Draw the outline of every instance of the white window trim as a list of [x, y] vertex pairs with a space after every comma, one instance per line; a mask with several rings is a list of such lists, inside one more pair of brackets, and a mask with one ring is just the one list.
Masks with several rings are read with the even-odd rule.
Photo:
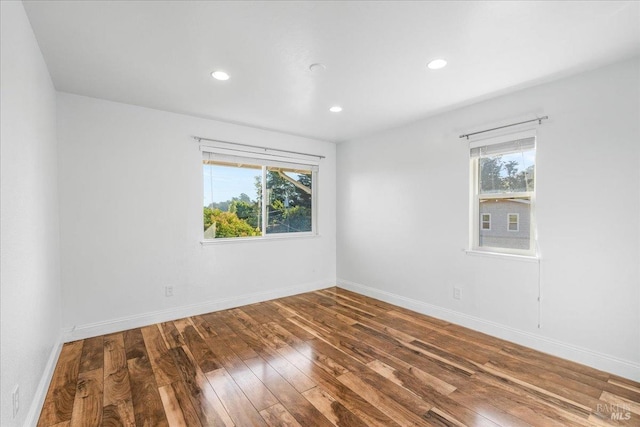
[[322, 237], [320, 234], [311, 232], [300, 232], [298, 233], [285, 233], [271, 234], [263, 236], [237, 237], [231, 238], [202, 239], [199, 243], [203, 246], [226, 244], [233, 244], [241, 242], [260, 242], [284, 240], [307, 239], [313, 239]]
[[498, 144], [517, 140], [530, 138], [533, 137], [537, 137], [536, 129], [533, 128], [528, 130], [524, 130], [520, 132], [512, 133], [508, 133], [501, 135], [489, 137], [479, 138], [475, 139], [469, 143], [469, 149], [485, 146]]
[[224, 155], [234, 156], [251, 159], [260, 159], [287, 162], [299, 163], [307, 165], [319, 165], [320, 161], [320, 157], [312, 154], [301, 154], [303, 153], [294, 154], [290, 152], [269, 148], [260, 149], [256, 147], [247, 147], [239, 148], [233, 144], [220, 141], [212, 141], [207, 143], [201, 142], [199, 145], [201, 152], [206, 152]]
[[[519, 229], [520, 220], [519, 222], [519, 214], [517, 213], [507, 213], [507, 231], [512, 232], [517, 232], [521, 231]], [[516, 227], [516, 229], [514, 230], [510, 229], [511, 221], [510, 223], [510, 218], [511, 216], [515, 216], [516, 218], [516, 223], [515, 221]]]
[[[506, 134], [474, 140], [469, 143], [469, 186], [470, 190], [469, 194], [470, 208], [469, 233], [469, 249], [465, 251], [468, 254], [478, 254], [503, 255], [537, 259], [537, 244], [535, 238], [535, 203], [537, 183], [537, 172], [534, 176], [534, 192], [514, 193], [494, 194], [480, 197], [478, 189], [479, 180], [476, 178], [478, 171], [478, 160], [471, 158], [471, 149], [483, 146], [491, 145], [533, 137], [536, 138], [536, 160], [537, 158], [537, 131], [533, 128], [515, 133]], [[479, 241], [481, 228], [481, 224], [478, 220], [480, 214], [479, 209], [480, 204], [478, 200], [489, 198], [513, 198], [515, 197], [529, 197], [530, 203], [530, 219], [529, 224], [530, 248], [526, 250], [480, 246]]]
[[[241, 242], [251, 242], [302, 238], [319, 237], [318, 226], [318, 187], [319, 161], [316, 156], [294, 155], [287, 153], [281, 156], [271, 154], [265, 155], [260, 152], [230, 149], [226, 147], [222, 147], [217, 143], [212, 144], [200, 144], [200, 152], [218, 155], [223, 159], [227, 157], [232, 158], [240, 158], [248, 164], [262, 165], [262, 194], [266, 196], [266, 169], [265, 162], [277, 165], [285, 163], [307, 168], [311, 171], [313, 186], [311, 195], [312, 199], [312, 230], [308, 232], [277, 233], [269, 234], [265, 233], [267, 219], [265, 213], [267, 207], [265, 203], [261, 203], [262, 207], [262, 220], [261, 229], [263, 234], [259, 236], [236, 237], [209, 239], [200, 238], [200, 242], [203, 246]], [[278, 150], [268, 149], [273, 153]]]
[[502, 253], [494, 252], [487, 250], [464, 250], [465, 254], [471, 256], [477, 256], [491, 258], [529, 262], [539, 262], [541, 258], [539, 255], [526, 255], [507, 253]]

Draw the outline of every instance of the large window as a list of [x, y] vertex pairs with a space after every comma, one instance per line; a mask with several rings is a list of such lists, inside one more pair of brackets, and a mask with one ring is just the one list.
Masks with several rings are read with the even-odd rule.
[[534, 227], [535, 180], [535, 159], [536, 141], [533, 134], [517, 135], [497, 138], [472, 143], [470, 152], [472, 181], [471, 244], [472, 249], [493, 252], [529, 255], [535, 254]]
[[315, 199], [314, 189], [318, 166], [266, 159], [234, 156], [203, 151], [203, 235], [205, 240], [225, 238], [245, 238], [290, 233], [315, 234]]

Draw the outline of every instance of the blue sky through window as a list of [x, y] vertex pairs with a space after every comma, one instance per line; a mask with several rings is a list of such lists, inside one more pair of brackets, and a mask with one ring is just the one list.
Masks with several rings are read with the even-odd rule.
[[208, 206], [213, 202], [219, 203], [230, 200], [234, 197], [239, 197], [241, 193], [247, 194], [251, 200], [256, 200], [257, 196], [255, 185], [255, 176], [261, 176], [261, 170], [244, 168], [215, 165], [203, 165], [204, 201], [203, 205]]
[[[512, 161], [515, 161], [517, 164], [517, 171], [520, 172], [524, 171], [530, 166], [535, 164], [535, 150], [530, 150], [526, 151], [501, 155], [501, 160], [505, 163]], [[507, 176], [507, 170], [503, 168], [501, 172], [501, 176]]]

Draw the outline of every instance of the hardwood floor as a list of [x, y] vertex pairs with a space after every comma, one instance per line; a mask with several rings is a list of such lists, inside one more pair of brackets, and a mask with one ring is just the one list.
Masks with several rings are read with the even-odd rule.
[[626, 379], [551, 356], [492, 337], [337, 288], [323, 290], [64, 344], [39, 421], [38, 426], [385, 426], [579, 426], [610, 425], [640, 426], [640, 384]]

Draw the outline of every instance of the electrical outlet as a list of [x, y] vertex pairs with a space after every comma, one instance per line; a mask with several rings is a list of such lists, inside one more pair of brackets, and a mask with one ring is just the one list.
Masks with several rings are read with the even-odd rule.
[[13, 412], [13, 417], [14, 419], [17, 415], [19, 410], [20, 403], [19, 394], [19, 387], [17, 384], [12, 391]]
[[168, 297], [172, 297], [173, 295], [173, 286], [165, 286], [165, 296]]
[[461, 289], [456, 287], [454, 287], [453, 290], [453, 298], [459, 300], [461, 299]]

